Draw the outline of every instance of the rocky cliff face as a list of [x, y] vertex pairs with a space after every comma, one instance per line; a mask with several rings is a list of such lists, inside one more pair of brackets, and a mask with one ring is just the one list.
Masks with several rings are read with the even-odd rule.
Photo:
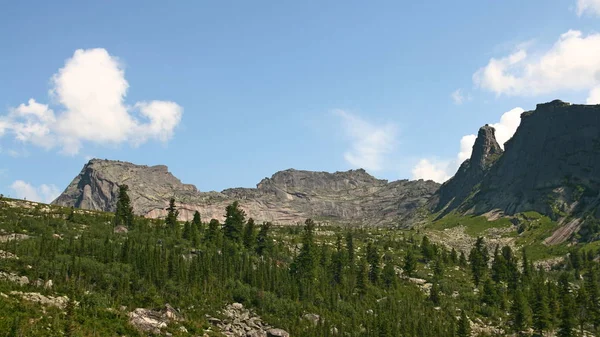
[[455, 176], [441, 187], [434, 199], [432, 210], [448, 212], [455, 209], [463, 212], [481, 214], [498, 209], [508, 215], [533, 210], [560, 220], [571, 218], [584, 219], [589, 216], [600, 217], [600, 105], [574, 105], [556, 100], [545, 104], [538, 104], [534, 111], [524, 112], [521, 116], [521, 123], [515, 134], [505, 145], [504, 153], [500, 150], [495, 141], [493, 131], [490, 127], [483, 127], [473, 148], [472, 157], [463, 164]]
[[413, 181], [403, 180], [391, 182], [374, 178], [362, 169], [336, 173], [301, 171], [291, 169], [275, 173], [271, 178], [265, 178], [254, 188], [233, 188], [218, 192], [200, 192], [192, 185], [184, 184], [169, 172], [166, 166], [142, 166], [124, 162], [94, 159], [85, 165], [82, 171], [53, 203], [59, 205], [106, 211], [115, 211], [119, 185], [126, 184], [130, 187], [130, 196], [135, 213], [150, 217], [164, 217], [169, 198], [174, 197], [177, 201], [181, 220], [190, 220], [195, 211], [199, 211], [202, 218], [223, 220], [225, 206], [238, 199], [245, 212], [256, 220], [286, 224], [302, 222], [307, 218], [342, 223], [387, 224], [407, 221], [419, 207], [423, 206], [440, 185], [430, 181]]

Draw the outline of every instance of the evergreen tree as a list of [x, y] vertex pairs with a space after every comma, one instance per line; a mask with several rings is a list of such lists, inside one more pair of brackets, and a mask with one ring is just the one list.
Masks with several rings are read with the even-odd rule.
[[169, 206], [166, 210], [168, 211], [167, 216], [165, 222], [167, 226], [167, 228], [171, 230], [176, 233], [178, 230], [178, 224], [177, 219], [179, 215], [179, 212], [176, 207], [174, 198], [170, 198]]
[[462, 309], [460, 318], [457, 325], [457, 329], [456, 333], [457, 337], [469, 337], [471, 336], [471, 332], [470, 323], [467, 316], [466, 317], [466, 312]]
[[467, 266], [467, 262], [468, 263], [465, 255], [464, 252], [461, 251], [461, 253], [459, 259], [459, 265], [465, 267]]
[[355, 254], [353, 237], [353, 233], [349, 230], [346, 235], [346, 246], [348, 257], [348, 261], [351, 267], [351, 269], [354, 264], [355, 260]]
[[513, 299], [513, 303], [511, 309], [512, 327], [513, 331], [519, 335], [522, 335], [525, 330], [529, 328], [531, 320], [530, 311], [527, 300], [520, 289], [515, 292]]
[[189, 221], [186, 221], [184, 224], [184, 229], [182, 234], [182, 238], [188, 240], [190, 240], [192, 237], [192, 232], [191, 225]]
[[386, 288], [390, 289], [391, 288], [395, 288], [397, 283], [397, 278], [395, 269], [390, 256], [386, 254], [385, 258], [384, 256], [385, 265], [382, 272], [382, 280]]
[[380, 269], [380, 259], [378, 251], [376, 247], [370, 242], [367, 245], [367, 261], [369, 264], [369, 279], [372, 284], [377, 284], [379, 279]]
[[226, 209], [225, 219], [223, 227], [224, 233], [225, 238], [231, 242], [237, 243], [241, 241], [242, 236], [242, 232], [245, 222], [245, 212], [239, 207], [239, 203], [235, 200], [231, 205], [227, 206]]
[[412, 250], [413, 249], [408, 249], [405, 257], [403, 270], [406, 275], [408, 276], [412, 276], [416, 269], [417, 264], [417, 260]]
[[429, 299], [435, 306], [439, 306], [440, 304], [440, 296], [439, 292], [440, 292], [438, 283], [435, 281], [434, 281], [430, 290]]
[[356, 279], [356, 286], [358, 294], [362, 296], [367, 292], [368, 275], [366, 263], [363, 262], [365, 261], [360, 261], [358, 264], [357, 274]]
[[494, 284], [490, 278], [486, 278], [481, 295], [481, 302], [493, 307], [497, 306], [499, 301], [499, 296]]
[[438, 256], [439, 257], [435, 258], [434, 265], [433, 264], [434, 279], [439, 280], [441, 280], [443, 278], [444, 274], [444, 263], [442, 258]]
[[548, 302], [547, 293], [544, 286], [543, 279], [534, 288], [534, 294], [533, 315], [533, 326], [536, 333], [542, 336], [544, 332], [550, 329], [551, 325], [551, 320]]
[[307, 294], [311, 289], [314, 282], [315, 276], [317, 257], [317, 253], [314, 241], [314, 233], [315, 223], [310, 219], [306, 219], [302, 241], [302, 246], [298, 255], [292, 265], [291, 271], [294, 276], [295, 274], [296, 279], [299, 283], [301, 293]]
[[128, 195], [128, 185], [119, 185], [119, 192], [114, 219], [114, 226], [124, 226], [128, 228], [132, 228], [134, 218], [133, 209], [130, 199]]
[[271, 241], [269, 238], [269, 231], [271, 226], [271, 222], [263, 222], [259, 231], [256, 241], [256, 250], [257, 254], [261, 256], [263, 255], [271, 249]]
[[587, 305], [588, 305], [587, 309], [589, 318], [594, 327], [594, 330], [597, 332], [600, 326], [600, 290], [598, 286], [598, 280], [596, 270], [590, 265], [587, 270], [584, 277], [584, 285], [588, 298]]
[[205, 236], [205, 241], [209, 243], [216, 244], [216, 243], [218, 236], [220, 225], [219, 221], [215, 219], [211, 219], [209, 223], [208, 229]]
[[457, 264], [458, 262], [458, 255], [455, 249], [453, 247], [450, 254], [450, 260], [453, 264]]
[[558, 337], [570, 337], [574, 336], [573, 329], [575, 325], [575, 316], [574, 318], [575, 309], [574, 300], [570, 288], [568, 274], [564, 273], [559, 277], [559, 284], [561, 301], [560, 310], [560, 321], [558, 333]]
[[255, 223], [253, 219], [249, 218], [244, 229], [243, 239], [243, 243], [246, 249], [251, 250], [252, 250], [256, 242], [256, 236]]
[[431, 244], [427, 236], [423, 236], [421, 244], [421, 250], [423, 257], [425, 260], [427, 262], [433, 259], [434, 255], [434, 249]]
[[479, 286], [480, 282], [483, 278], [487, 270], [487, 265], [489, 257], [487, 249], [485, 245], [482, 237], [478, 237], [475, 245], [472, 249], [469, 256], [469, 261], [471, 265], [471, 269], [474, 282], [476, 286]]
[[336, 244], [336, 251], [333, 256], [332, 263], [332, 280], [334, 284], [342, 284], [343, 271], [344, 257], [342, 245], [342, 237], [338, 234]]

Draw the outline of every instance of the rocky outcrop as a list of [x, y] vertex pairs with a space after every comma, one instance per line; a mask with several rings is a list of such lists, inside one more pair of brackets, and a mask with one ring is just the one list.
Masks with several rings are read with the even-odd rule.
[[451, 179], [444, 183], [436, 195], [436, 202], [434, 205], [434, 212], [445, 211], [440, 214], [444, 215], [448, 212], [458, 207], [461, 203], [465, 202], [473, 191], [482, 180], [495, 162], [499, 159], [503, 152], [495, 137], [495, 131], [493, 127], [486, 125], [479, 129], [479, 132], [473, 147], [471, 158], [462, 163], [457, 172]]
[[170, 322], [174, 322], [183, 321], [183, 319], [179, 312], [168, 304], [166, 304], [164, 308], [158, 311], [142, 308], [137, 308], [128, 314], [130, 324], [140, 331], [149, 333], [158, 334], [160, 333], [162, 329], [166, 328]]
[[[453, 210], [465, 213], [484, 214], [491, 211], [500, 211], [507, 216], [526, 211], [536, 211], [567, 225], [574, 222], [564, 220], [575, 218], [584, 220], [600, 217], [600, 105], [576, 105], [556, 100], [549, 103], [538, 104], [535, 110], [524, 112], [521, 116], [521, 123], [513, 137], [506, 142], [504, 154], [499, 149], [488, 126], [481, 129], [470, 159], [463, 164], [455, 176], [441, 187], [430, 204], [435, 212], [444, 210], [443, 214]], [[562, 233], [556, 243], [563, 241], [581, 225], [578, 221], [576, 226], [570, 226], [569, 233]]]
[[146, 166], [117, 161], [94, 159], [87, 163], [81, 172], [53, 203], [59, 205], [106, 211], [115, 211], [118, 192], [118, 185], [128, 184], [134, 212], [140, 215], [156, 218], [165, 217], [169, 199], [175, 197], [180, 214], [180, 220], [191, 220], [195, 211], [199, 211], [203, 219], [215, 218], [222, 221], [225, 207], [235, 200], [239, 200], [242, 208], [255, 220], [286, 224], [302, 222], [307, 218], [334, 222], [376, 224], [398, 223], [408, 220], [415, 210], [422, 206], [437, 189], [439, 185], [431, 181], [414, 181], [402, 180], [391, 182], [374, 178], [362, 169], [331, 173], [304, 171], [291, 169], [275, 173], [271, 178], [265, 178], [254, 188], [233, 188], [218, 192], [201, 192], [192, 185], [184, 184], [170, 173], [166, 166]]
[[282, 329], [274, 328], [263, 322], [260, 317], [250, 310], [245, 308], [241, 303], [234, 303], [226, 306], [222, 312], [223, 320], [212, 317], [208, 317], [210, 322], [211, 322], [219, 328], [222, 334], [229, 337], [289, 337], [289, 333]]

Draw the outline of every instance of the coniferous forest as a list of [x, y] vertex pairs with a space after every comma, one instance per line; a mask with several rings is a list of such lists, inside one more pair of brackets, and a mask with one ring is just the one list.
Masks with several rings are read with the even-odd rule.
[[[562, 337], [595, 335], [600, 329], [600, 294], [598, 252], [589, 246], [573, 247], [563, 260], [551, 265], [538, 264], [529, 257], [526, 248], [491, 246], [480, 236], [468, 250], [460, 251], [434, 242], [421, 229], [404, 230], [388, 228], [330, 226], [309, 219], [295, 226], [279, 226], [269, 223], [256, 223], [234, 202], [224, 210], [224, 220], [204, 219], [197, 212], [191, 222], [178, 222], [177, 200], [171, 200], [165, 219], [134, 217], [126, 186], [121, 186], [116, 213], [93, 212], [6, 199], [0, 200], [0, 336], [146, 336], [128, 322], [130, 312], [136, 308], [159, 309], [169, 303], [184, 319], [163, 328], [159, 334], [178, 336], [222, 336], [211, 322], [228, 303], [240, 303], [256, 312], [269, 324], [285, 330], [292, 336], [517, 336], [539, 336], [551, 334]], [[61, 306], [33, 300], [31, 293], [64, 300]], [[319, 319], [306, 320], [307, 314]]]

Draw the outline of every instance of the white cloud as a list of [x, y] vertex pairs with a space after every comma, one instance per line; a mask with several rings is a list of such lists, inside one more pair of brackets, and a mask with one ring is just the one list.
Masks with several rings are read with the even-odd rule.
[[472, 152], [472, 148], [477, 136], [473, 134], [469, 134], [471, 135], [466, 135], [461, 138], [460, 143], [460, 150], [457, 156], [457, 159], [459, 164], [470, 158]]
[[413, 179], [417, 179], [432, 180], [436, 182], [441, 183], [447, 180], [451, 177], [449, 172], [453, 164], [449, 161], [441, 161], [434, 159], [421, 159], [417, 164], [412, 170], [412, 175]]
[[357, 116], [342, 110], [335, 110], [333, 113], [342, 118], [343, 129], [351, 140], [351, 148], [344, 153], [345, 160], [353, 166], [375, 171], [383, 169], [385, 164], [385, 155], [390, 153], [395, 147], [397, 130], [394, 124], [388, 123], [381, 125], [375, 125], [364, 120]]
[[463, 90], [459, 88], [453, 92], [450, 95], [453, 101], [456, 105], [460, 105], [465, 102], [471, 100], [472, 98], [470, 94], [465, 94]]
[[577, 0], [577, 5], [576, 9], [577, 15], [581, 16], [582, 15], [587, 12], [594, 15], [599, 16], [600, 16], [600, 0]]
[[12, 183], [10, 187], [15, 193], [17, 198], [46, 203], [49, 203], [55, 199], [60, 194], [60, 190], [56, 186], [52, 184], [51, 185], [43, 184], [37, 187], [35, 187], [28, 183], [21, 180], [17, 180]]
[[473, 76], [473, 80], [476, 86], [500, 95], [530, 96], [553, 93], [561, 91], [588, 91], [600, 84], [600, 33], [595, 33], [584, 36], [580, 31], [570, 30], [561, 36], [550, 49], [530, 55], [527, 51], [527, 46], [522, 46], [515, 52], [503, 58], [492, 58], [486, 66], [478, 70]]
[[588, 97], [586, 101], [586, 104], [600, 104], [600, 86], [597, 86], [591, 90]]
[[84, 50], [79, 49], [51, 79], [50, 95], [58, 106], [57, 114], [47, 105], [39, 103], [32, 99], [16, 108], [10, 110], [9, 114], [0, 118], [0, 136], [7, 131], [11, 132], [17, 140], [48, 148], [60, 146], [63, 153], [77, 154], [85, 141], [100, 144], [117, 144], [130, 141], [135, 146], [152, 139], [167, 142], [172, 136], [175, 128], [181, 120], [182, 108], [174, 102], [162, 101], [139, 102], [130, 106], [125, 104], [125, 99], [129, 85], [124, 75], [124, 70], [118, 59], [108, 53], [104, 48]]
[[[470, 158], [472, 153], [472, 149], [477, 136], [473, 134], [469, 134], [462, 137], [460, 141], [459, 152], [455, 158], [450, 160], [443, 160], [427, 158], [421, 159], [412, 170], [412, 178], [417, 179], [432, 180], [441, 183], [451, 178], [458, 168], [465, 160]], [[495, 133], [496, 139], [501, 147], [504, 148], [504, 143], [510, 139], [514, 134], [520, 123], [520, 115], [524, 110], [518, 107], [506, 112], [502, 115], [499, 122], [490, 125], [496, 129]]]

